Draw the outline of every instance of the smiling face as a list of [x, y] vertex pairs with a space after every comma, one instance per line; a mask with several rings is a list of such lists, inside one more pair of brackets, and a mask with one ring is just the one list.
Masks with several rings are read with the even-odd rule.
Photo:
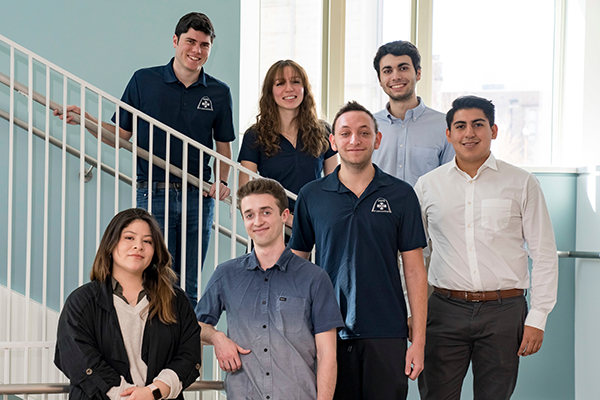
[[297, 110], [304, 99], [304, 84], [299, 74], [290, 66], [285, 66], [281, 74], [275, 79], [273, 86], [272, 92], [275, 102], [280, 110]]
[[180, 72], [186, 74], [199, 72], [208, 59], [210, 55], [212, 44], [210, 35], [190, 28], [187, 33], [182, 33], [178, 38], [175, 34], [173, 37], [173, 46], [176, 50], [174, 68], [176, 75]]
[[461, 109], [456, 111], [450, 129], [446, 130], [447, 139], [454, 147], [456, 155], [456, 161], [459, 168], [473, 177], [479, 168], [487, 159], [491, 152], [491, 141], [497, 138], [497, 125], [490, 126], [490, 123], [482, 110], [475, 108], [469, 109]]
[[141, 278], [145, 269], [149, 266], [154, 255], [154, 245], [150, 227], [147, 222], [140, 220], [135, 220], [124, 228], [121, 233], [120, 238], [112, 253], [112, 258], [113, 262], [112, 269], [112, 275], [119, 281], [119, 276], [123, 276], [127, 275]]
[[415, 72], [411, 57], [407, 55], [395, 56], [390, 53], [381, 58], [379, 66], [380, 70], [379, 77], [380, 85], [391, 100], [398, 101], [408, 101], [416, 98], [415, 90], [417, 82], [421, 79], [421, 69]]
[[267, 248], [275, 245], [284, 244], [283, 231], [285, 222], [288, 220], [289, 212], [287, 208], [281, 213], [274, 195], [266, 194], [252, 194], [241, 199], [240, 208], [247, 232], [257, 248]]
[[349, 111], [339, 116], [335, 123], [334, 134], [330, 134], [330, 141], [333, 149], [338, 151], [342, 164], [355, 169], [361, 170], [371, 165], [371, 157], [375, 149], [379, 148], [381, 140], [381, 132], [375, 132], [375, 127], [372, 119], [366, 112], [360, 111]]

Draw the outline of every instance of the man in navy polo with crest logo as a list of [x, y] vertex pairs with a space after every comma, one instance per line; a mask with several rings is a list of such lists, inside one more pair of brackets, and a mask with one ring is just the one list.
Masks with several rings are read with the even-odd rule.
[[[203, 13], [192, 12], [182, 17], [177, 25], [173, 39], [175, 56], [167, 65], [139, 70], [135, 72], [123, 94], [122, 100], [200, 143], [212, 149], [214, 140], [218, 154], [231, 158], [231, 143], [235, 138], [232, 116], [232, 99], [229, 86], [205, 73], [203, 66], [209, 57], [215, 36], [213, 24]], [[229, 165], [220, 163], [220, 176], [215, 177], [209, 193], [200, 198], [201, 190], [188, 184], [187, 193], [186, 277], [185, 286], [186, 292], [194, 307], [197, 301], [198, 263], [198, 227], [199, 205], [202, 205], [202, 262], [205, 257], [209, 243], [213, 218], [214, 199], [219, 184], [219, 199], [223, 199], [229, 195], [227, 184]], [[154, 166], [152, 173], [152, 182], [149, 188], [148, 162], [138, 157], [137, 177], [138, 181], [137, 203], [139, 207], [148, 208], [148, 191], [152, 191], [152, 212], [164, 229], [168, 229], [168, 248], [174, 259], [174, 269], [179, 274], [181, 267], [181, 230], [184, 217], [181, 213], [181, 179], [169, 175], [169, 223], [165, 225], [165, 170]], [[164, 132], [155, 128], [153, 134], [153, 152], [155, 156], [166, 160], [166, 140]], [[170, 162], [182, 169], [183, 143], [172, 137], [170, 145]], [[201, 176], [199, 168], [200, 163], [198, 150], [190, 145], [188, 157], [188, 172], [197, 177]], [[142, 148], [150, 149], [149, 125], [143, 121], [138, 121], [138, 143]], [[121, 109], [119, 121], [122, 130], [132, 132], [133, 126], [132, 115]], [[203, 169], [202, 180], [210, 182], [212, 174], [209, 164], [210, 156], [205, 154], [202, 163]]]
[[[328, 273], [332, 281], [346, 326], [339, 332], [337, 350], [338, 373], [335, 400], [376, 399], [382, 400], [407, 398], [408, 378], [415, 380], [423, 368], [427, 296], [426, 275], [422, 253], [426, 244], [418, 199], [409, 184], [381, 171], [371, 160], [373, 151], [379, 147], [381, 139], [376, 120], [368, 110], [356, 102], [349, 102], [335, 116], [330, 142], [340, 156], [341, 164], [331, 175], [306, 185], [300, 190], [295, 209], [295, 218], [290, 246], [297, 255], [307, 258], [316, 245], [316, 263]], [[406, 308], [398, 265], [398, 254], [402, 256], [409, 301], [413, 318], [413, 344], [407, 349], [407, 335]]]
[[[137, 70], [127, 85], [121, 100], [126, 103], [209, 148], [216, 146], [216, 152], [231, 159], [231, 143], [235, 138], [232, 114], [232, 99], [229, 86], [205, 73], [203, 66], [209, 58], [215, 36], [213, 24], [206, 15], [198, 12], [192, 12], [183, 16], [177, 24], [173, 38], [175, 56], [167, 65]], [[152, 191], [152, 204], [151, 211], [163, 229], [168, 229], [168, 248], [173, 258], [173, 266], [179, 277], [182, 263], [182, 202], [182, 179], [170, 174], [167, 189], [164, 169], [154, 166], [150, 177], [147, 160], [137, 157], [137, 206], [148, 209], [148, 194]], [[186, 275], [185, 290], [193, 306], [197, 303], [199, 210], [202, 206], [202, 262], [204, 261], [209, 243], [213, 218], [214, 199], [218, 189], [219, 200], [226, 198], [230, 192], [227, 183], [230, 167], [225, 163], [220, 163], [219, 176], [214, 179], [209, 192], [200, 197], [201, 189], [187, 184]], [[209, 183], [212, 176], [209, 164], [210, 156], [204, 154], [201, 172], [198, 149], [189, 145], [187, 172]], [[166, 134], [162, 129], [153, 128], [152, 155], [167, 161]], [[120, 138], [131, 140], [133, 129], [133, 115], [122, 108], [119, 113]], [[183, 142], [171, 136], [169, 162], [182, 169]], [[149, 123], [138, 119], [137, 128], [137, 143], [142, 149], [150, 150]], [[67, 109], [67, 123], [73, 123], [71, 113], [80, 114], [80, 108], [71, 104]], [[165, 227], [165, 190], [169, 190], [169, 220]], [[116, 126], [103, 122], [104, 127], [114, 133]], [[95, 118], [86, 113], [86, 118], [96, 122]], [[114, 145], [109, 139], [103, 139], [107, 144]], [[111, 120], [116, 123], [116, 113]]]

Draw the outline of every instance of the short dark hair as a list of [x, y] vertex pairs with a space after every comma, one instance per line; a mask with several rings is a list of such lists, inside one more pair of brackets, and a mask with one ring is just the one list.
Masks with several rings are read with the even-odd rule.
[[208, 16], [202, 13], [196, 12], [191, 12], [181, 17], [175, 29], [175, 34], [179, 40], [181, 34], [188, 32], [190, 28], [195, 30], [200, 31], [210, 36], [212, 44], [216, 36], [214, 32], [214, 28], [212, 23]]
[[268, 178], [256, 178], [258, 179], [251, 180], [239, 188], [237, 192], [237, 196], [241, 205], [242, 199], [248, 196], [258, 194], [268, 194], [274, 197], [281, 214], [288, 208], [288, 198], [282, 185], [278, 181]]
[[455, 113], [459, 110], [464, 109], [480, 109], [488, 120], [491, 128], [495, 122], [495, 107], [491, 100], [471, 95], [466, 96], [462, 96], [455, 99], [452, 104], [452, 108], [447, 112], [446, 117], [447, 126], [451, 131], [451, 125], [453, 121]]
[[379, 48], [374, 58], [373, 64], [375, 71], [376, 69], [378, 79], [380, 79], [380, 59], [389, 54], [396, 56], [408, 55], [411, 59], [416, 73], [421, 68], [420, 63], [421, 59], [420, 54], [416, 46], [410, 42], [401, 40], [387, 43], [379, 47]]
[[333, 121], [332, 128], [332, 134], [335, 135], [336, 123], [339, 117], [344, 114], [348, 112], [355, 111], [359, 111], [364, 112], [372, 119], [374, 126], [375, 134], [379, 131], [377, 122], [375, 118], [371, 112], [365, 107], [355, 101], [348, 101], [337, 113]]

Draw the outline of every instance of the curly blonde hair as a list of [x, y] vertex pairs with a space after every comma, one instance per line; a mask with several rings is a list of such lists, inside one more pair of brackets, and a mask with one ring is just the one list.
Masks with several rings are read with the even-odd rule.
[[291, 67], [300, 78], [304, 88], [304, 97], [295, 120], [299, 129], [299, 133], [303, 146], [301, 150], [317, 158], [328, 149], [328, 132], [326, 122], [319, 120], [317, 113], [316, 105], [307, 74], [301, 66], [292, 60], [281, 60], [274, 63], [267, 72], [263, 83], [261, 95], [259, 102], [259, 113], [256, 118], [257, 122], [250, 128], [256, 132], [257, 142], [264, 147], [267, 156], [271, 157], [280, 151], [280, 118], [278, 108], [273, 95], [273, 87], [277, 79], [281, 78], [285, 67]]

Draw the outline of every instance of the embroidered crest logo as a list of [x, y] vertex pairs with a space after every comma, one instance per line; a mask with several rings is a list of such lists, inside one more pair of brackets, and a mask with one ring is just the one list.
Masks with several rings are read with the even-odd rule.
[[385, 213], [391, 213], [391, 210], [388, 201], [384, 198], [378, 198], [375, 202], [372, 208], [372, 212]]
[[200, 101], [198, 104], [197, 109], [209, 111], [213, 111], [213, 109], [212, 102], [208, 96], [204, 96]]

